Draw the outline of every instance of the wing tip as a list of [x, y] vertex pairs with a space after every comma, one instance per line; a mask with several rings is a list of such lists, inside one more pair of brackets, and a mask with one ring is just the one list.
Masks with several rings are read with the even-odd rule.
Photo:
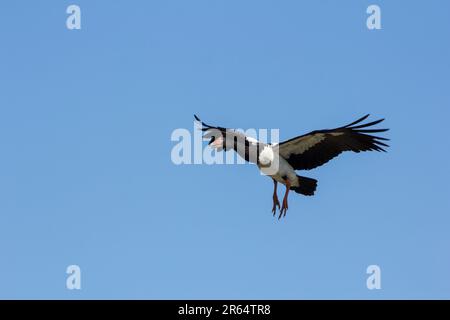
[[369, 117], [370, 115], [371, 114], [366, 114], [366, 115], [360, 118], [353, 122], [342, 127], [343, 128], [347, 128], [359, 123], [363, 121]]

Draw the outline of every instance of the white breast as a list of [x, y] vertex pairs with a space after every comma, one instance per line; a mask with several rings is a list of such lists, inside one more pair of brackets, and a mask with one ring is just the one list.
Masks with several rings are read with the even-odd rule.
[[261, 152], [259, 156], [259, 161], [261, 165], [265, 166], [269, 166], [274, 160], [274, 154], [273, 149], [269, 146], [265, 146]]
[[273, 151], [273, 150], [270, 146], [266, 146], [260, 154], [259, 159], [260, 164], [259, 167], [260, 170], [263, 175], [267, 175], [271, 177], [277, 181], [284, 184], [284, 178], [288, 178], [291, 182], [291, 186], [298, 186], [298, 181], [296, 173], [292, 166], [282, 157], [280, 157], [278, 153]]

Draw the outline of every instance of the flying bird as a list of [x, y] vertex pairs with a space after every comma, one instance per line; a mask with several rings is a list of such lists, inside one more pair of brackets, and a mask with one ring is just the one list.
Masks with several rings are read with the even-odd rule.
[[[369, 114], [347, 125], [333, 129], [316, 130], [277, 144], [263, 143], [232, 129], [209, 125], [203, 122], [194, 114], [195, 119], [202, 124], [201, 130], [205, 133], [204, 138], [210, 139], [208, 145], [219, 151], [227, 151], [232, 149], [248, 162], [256, 164], [262, 173], [272, 178], [274, 187], [272, 212], [275, 217], [278, 208], [279, 212], [278, 219], [286, 215], [288, 208], [288, 196], [290, 190], [306, 196], [314, 196], [318, 180], [298, 175], [295, 170], [311, 170], [326, 163], [345, 151], [352, 151], [358, 153], [362, 151], [378, 151], [387, 152], [384, 148], [389, 146], [384, 142], [389, 139], [370, 134], [384, 132], [390, 129], [375, 129], [370, 127], [378, 124], [385, 119], [382, 119], [366, 123], [361, 123], [368, 118]], [[279, 182], [286, 187], [281, 207], [277, 194], [277, 186]]]

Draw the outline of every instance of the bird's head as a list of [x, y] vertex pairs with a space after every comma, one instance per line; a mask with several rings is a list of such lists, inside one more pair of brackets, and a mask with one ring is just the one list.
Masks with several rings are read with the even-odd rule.
[[221, 131], [217, 129], [210, 129], [205, 133], [204, 138], [210, 139], [208, 143], [210, 146], [218, 151], [222, 151], [223, 149], [227, 149], [226, 139]]
[[233, 147], [233, 137], [227, 134], [227, 129], [220, 127], [215, 127], [208, 125], [200, 120], [196, 115], [194, 115], [195, 119], [200, 122], [202, 126], [201, 130], [205, 133], [203, 138], [209, 139], [208, 145], [217, 150], [218, 151], [227, 150]]

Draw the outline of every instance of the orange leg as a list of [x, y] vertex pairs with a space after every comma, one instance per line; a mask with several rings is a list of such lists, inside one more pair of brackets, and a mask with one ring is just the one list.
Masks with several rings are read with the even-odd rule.
[[279, 200], [277, 196], [277, 182], [274, 178], [273, 180], [274, 184], [273, 201], [273, 205], [272, 212], [275, 217], [276, 211], [276, 207], [277, 209], [277, 205], [280, 210], [280, 204]]
[[282, 208], [281, 208], [279, 217], [277, 218], [279, 219], [284, 215], [285, 217], [288, 207], [288, 200], [287, 202], [289, 192], [291, 185], [290, 181], [287, 179], [285, 180], [286, 186], [286, 191], [283, 200]]

